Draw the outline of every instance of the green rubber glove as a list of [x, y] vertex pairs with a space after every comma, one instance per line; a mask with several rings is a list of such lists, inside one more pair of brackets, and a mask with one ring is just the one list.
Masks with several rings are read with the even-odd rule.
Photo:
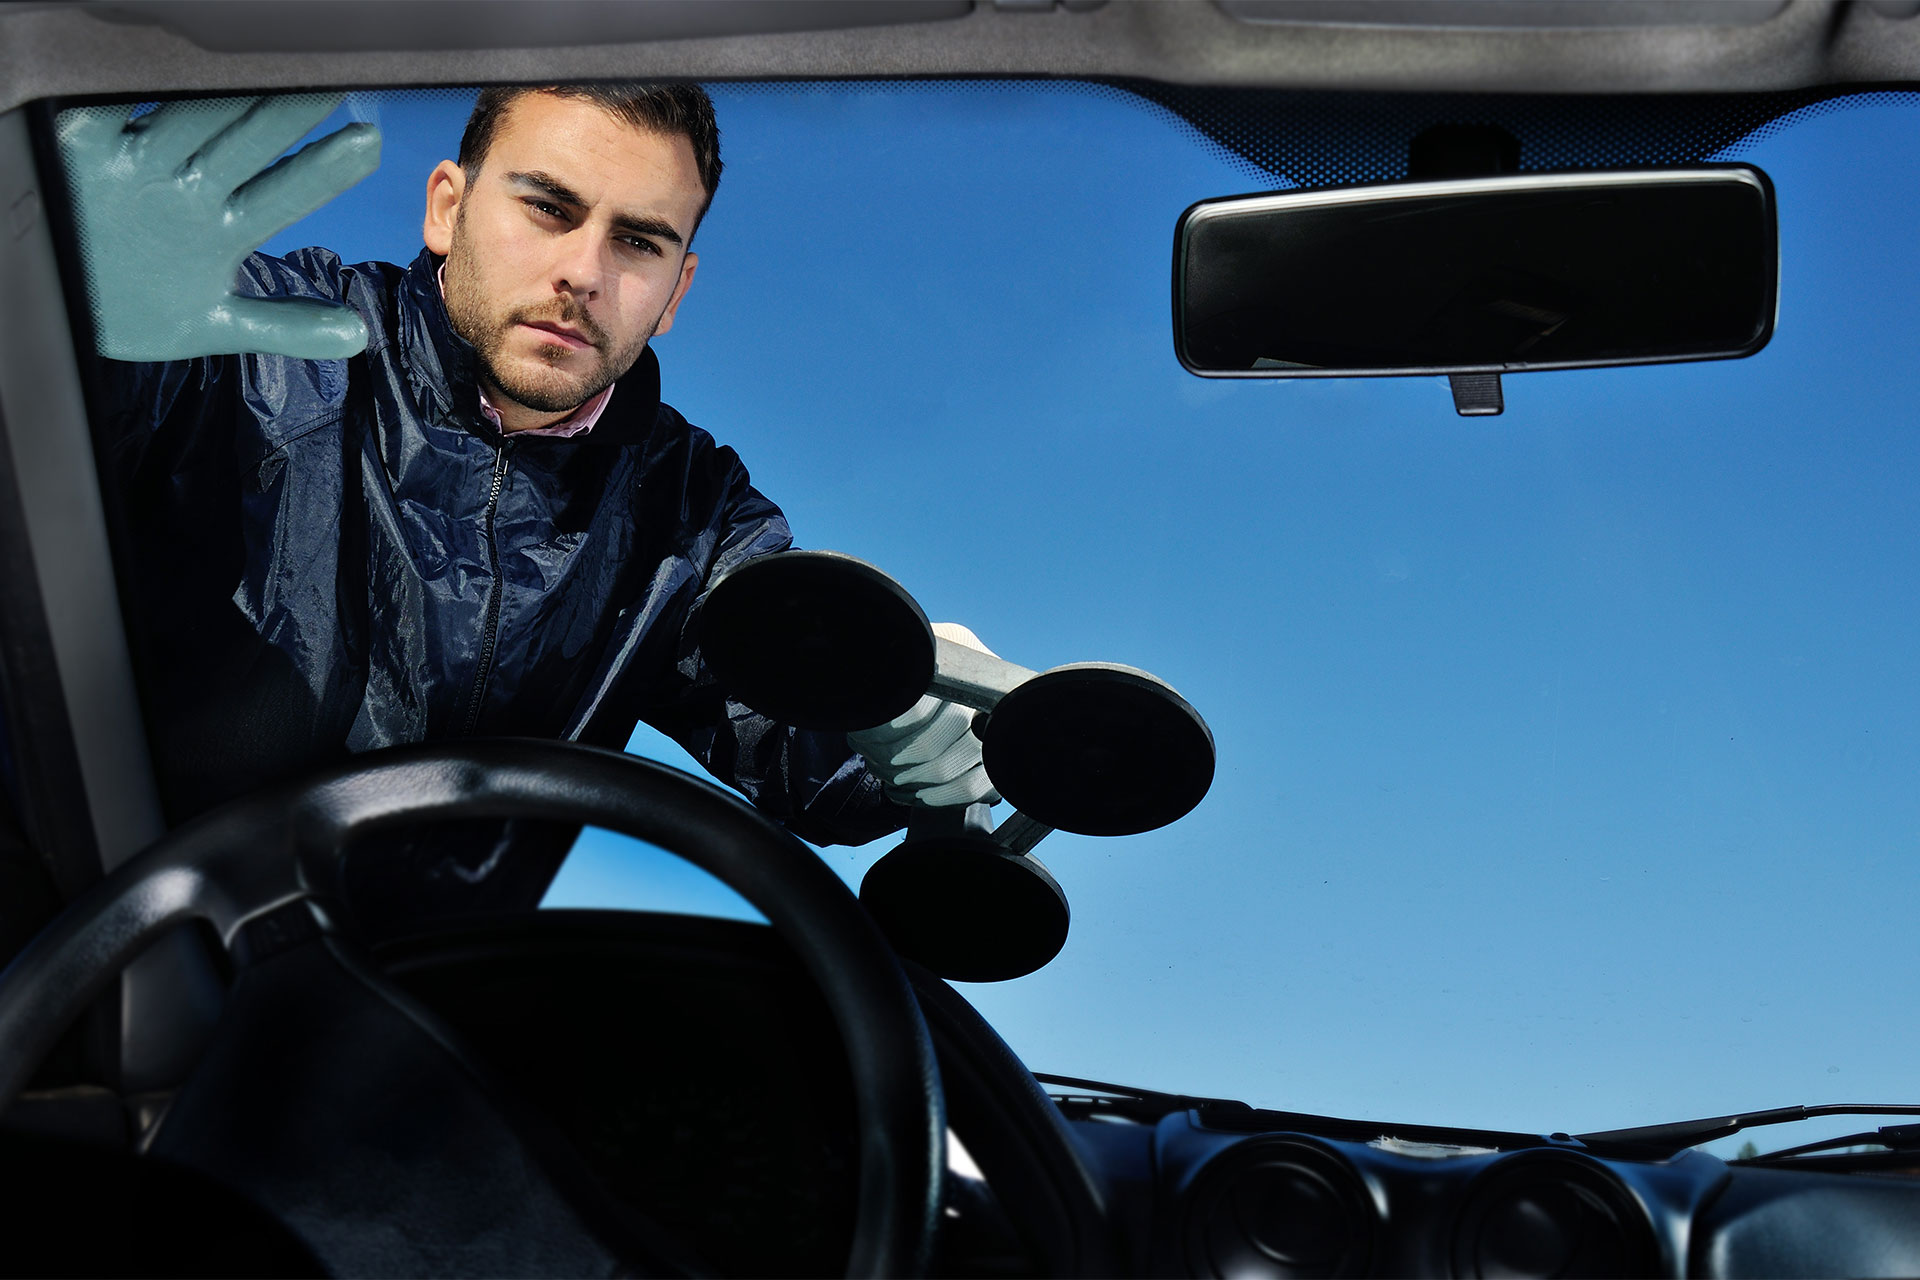
[[312, 299], [257, 299], [235, 294], [237, 272], [250, 251], [371, 173], [379, 165], [380, 135], [372, 125], [350, 124], [275, 164], [284, 151], [327, 117], [342, 99], [336, 94], [170, 103], [136, 119], [124, 108], [83, 108], [62, 112], [56, 127], [59, 147], [74, 200], [99, 354], [126, 361], [162, 361], [250, 351], [308, 359], [341, 359], [364, 350], [369, 336], [361, 319], [348, 307]]

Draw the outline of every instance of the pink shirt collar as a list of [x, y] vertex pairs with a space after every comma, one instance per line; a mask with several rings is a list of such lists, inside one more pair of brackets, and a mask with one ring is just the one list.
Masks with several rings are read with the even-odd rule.
[[[599, 420], [611, 399], [614, 387], [610, 385], [597, 395], [579, 406], [565, 417], [544, 427], [513, 432], [514, 436], [565, 438], [587, 434]], [[480, 410], [496, 429], [506, 434], [500, 415], [483, 390], [479, 390]], [[437, 270], [436, 277], [444, 299], [444, 262]]]

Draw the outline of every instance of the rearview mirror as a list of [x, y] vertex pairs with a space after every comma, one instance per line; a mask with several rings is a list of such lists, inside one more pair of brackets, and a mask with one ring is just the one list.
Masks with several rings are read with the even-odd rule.
[[1677, 170], [1509, 175], [1286, 192], [1206, 201], [1187, 209], [1176, 227], [1173, 288], [1176, 351], [1185, 368], [1204, 377], [1269, 377], [1473, 374], [1742, 357], [1760, 350], [1772, 335], [1776, 303], [1778, 246], [1771, 184], [1750, 165]]

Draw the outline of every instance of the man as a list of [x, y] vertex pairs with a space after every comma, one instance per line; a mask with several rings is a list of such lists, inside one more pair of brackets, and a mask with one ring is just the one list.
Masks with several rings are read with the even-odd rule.
[[[812, 841], [860, 843], [903, 825], [909, 805], [992, 799], [964, 710], [931, 700], [871, 741], [873, 768], [840, 737], [778, 727], [728, 699], [701, 663], [691, 624], [700, 595], [731, 567], [791, 543], [784, 516], [752, 487], [737, 457], [661, 402], [651, 337], [669, 332], [698, 270], [692, 242], [721, 176], [717, 129], [706, 93], [693, 86], [600, 85], [488, 90], [480, 95], [459, 152], [428, 176], [422, 254], [406, 269], [304, 249], [282, 261], [245, 252], [375, 166], [378, 134], [353, 126], [268, 169], [332, 104], [289, 100], [166, 107], [140, 118], [63, 117], [60, 136], [78, 212], [102, 367], [95, 407], [124, 517], [129, 594], [162, 793], [173, 821], [269, 782], [384, 745], [477, 735], [537, 735], [620, 747], [639, 718], [667, 733], [771, 816]], [[394, 920], [445, 909], [533, 905], [556, 869], [569, 835], [472, 827], [411, 839], [362, 865], [355, 896], [368, 915]]]

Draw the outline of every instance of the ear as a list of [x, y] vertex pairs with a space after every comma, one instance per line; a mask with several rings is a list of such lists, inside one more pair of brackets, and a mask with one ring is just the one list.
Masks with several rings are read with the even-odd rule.
[[678, 282], [676, 287], [654, 330], [655, 336], [667, 333], [672, 327], [678, 307], [685, 296], [692, 282], [697, 268], [698, 255], [689, 251], [684, 258]]
[[466, 183], [465, 173], [455, 161], [443, 160], [434, 169], [427, 180], [426, 203], [422, 237], [425, 248], [444, 258], [450, 253], [454, 226]]

